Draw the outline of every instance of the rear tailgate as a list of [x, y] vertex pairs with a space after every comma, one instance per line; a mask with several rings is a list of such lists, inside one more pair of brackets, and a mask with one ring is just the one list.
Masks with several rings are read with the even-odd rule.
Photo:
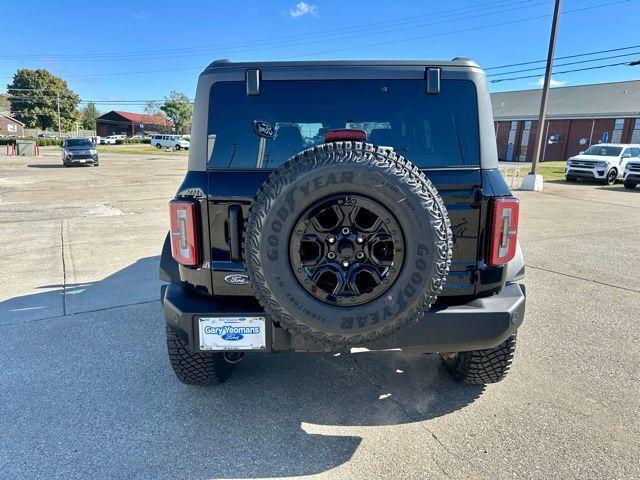
[[418, 78], [402, 70], [409, 78], [341, 78], [348, 71], [335, 66], [334, 78], [326, 78], [328, 70], [311, 80], [262, 78], [258, 94], [249, 94], [251, 85], [242, 81], [223, 81], [213, 84], [209, 91], [208, 124], [208, 197], [213, 289], [216, 295], [252, 295], [250, 287], [229, 274], [245, 274], [240, 237], [249, 207], [257, 191], [272, 169], [302, 150], [326, 141], [326, 132], [335, 129], [356, 129], [366, 131], [368, 143], [392, 148], [424, 171], [439, 191], [447, 207], [452, 226], [454, 244], [451, 270], [442, 297], [466, 297], [478, 294], [477, 285], [484, 280], [495, 281], [499, 275], [489, 278], [481, 271], [485, 230], [487, 200], [482, 194], [484, 172], [481, 168], [482, 140], [495, 145], [493, 131], [481, 133], [478, 105], [490, 107], [488, 93], [471, 80], [456, 73], [449, 79], [443, 78], [436, 92], [429, 90], [425, 78], [427, 71], [418, 69]]
[[[230, 282], [229, 275], [246, 273], [241, 250], [241, 237], [248, 211], [256, 192], [270, 172], [262, 170], [220, 170], [209, 173], [209, 223], [211, 243], [212, 273], [213, 290], [216, 295], [245, 295], [249, 296], [253, 294], [249, 286]], [[482, 202], [478, 202], [478, 190], [481, 186], [481, 173], [479, 169], [450, 169], [424, 172], [436, 187], [447, 206], [454, 240], [452, 262], [449, 277], [441, 297], [467, 296], [476, 294], [476, 282], [478, 278], [478, 264], [481, 229]]]

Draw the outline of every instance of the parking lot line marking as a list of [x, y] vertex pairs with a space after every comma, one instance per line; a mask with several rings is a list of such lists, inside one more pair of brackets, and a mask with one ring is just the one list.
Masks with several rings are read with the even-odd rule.
[[62, 301], [63, 311], [63, 316], [67, 316], [66, 303], [66, 289], [67, 285], [66, 278], [66, 269], [64, 249], [64, 233], [63, 235], [64, 227], [64, 219], [60, 219], [60, 224], [61, 249], [62, 272], [63, 276]]
[[630, 289], [632, 288], [625, 287], [596, 280], [578, 276], [541, 267], [525, 264], [526, 268], [529, 268], [539, 270], [564, 276], [597, 284], [635, 293], [640, 293], [640, 290]]

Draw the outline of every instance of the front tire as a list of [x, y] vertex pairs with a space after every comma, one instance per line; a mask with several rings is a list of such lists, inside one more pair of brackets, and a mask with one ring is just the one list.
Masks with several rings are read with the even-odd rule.
[[635, 188], [637, 184], [632, 182], [625, 182], [624, 184], [624, 188], [630, 190], [636, 189]]
[[223, 353], [214, 352], [192, 353], [189, 351], [188, 346], [171, 328], [166, 327], [166, 337], [169, 359], [172, 367], [177, 377], [182, 383], [190, 385], [201, 385], [210, 386], [224, 383], [229, 377], [235, 368], [235, 364], [226, 361]]
[[157, 149], [161, 149], [162, 147], [160, 143], [157, 143], [156, 146]]
[[516, 334], [514, 333], [503, 343], [493, 348], [488, 349], [446, 354], [441, 354], [445, 365], [451, 375], [456, 381], [466, 384], [482, 384], [495, 383], [501, 381], [506, 375], [512, 362], [515, 351], [516, 343]]
[[604, 185], [614, 185], [617, 179], [618, 171], [614, 168], [612, 168], [607, 174], [603, 182]]

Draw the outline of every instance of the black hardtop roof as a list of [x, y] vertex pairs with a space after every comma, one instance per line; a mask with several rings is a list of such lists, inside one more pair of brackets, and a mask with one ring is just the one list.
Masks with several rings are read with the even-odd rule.
[[214, 60], [203, 72], [222, 69], [264, 68], [279, 67], [295, 68], [318, 67], [344, 67], [355, 66], [359, 67], [374, 66], [397, 66], [401, 67], [412, 66], [454, 67], [461, 68], [479, 68], [478, 64], [470, 58], [462, 57], [457, 57], [449, 61], [441, 60], [339, 60], [305, 61], [278, 61], [256, 62], [233, 62], [227, 59]]

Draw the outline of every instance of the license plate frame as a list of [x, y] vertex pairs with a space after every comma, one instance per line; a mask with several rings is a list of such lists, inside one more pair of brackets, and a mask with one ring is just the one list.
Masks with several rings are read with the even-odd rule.
[[266, 350], [266, 318], [263, 316], [246, 316], [210, 317], [198, 317], [199, 344], [200, 350], [207, 351], [252, 350]]

